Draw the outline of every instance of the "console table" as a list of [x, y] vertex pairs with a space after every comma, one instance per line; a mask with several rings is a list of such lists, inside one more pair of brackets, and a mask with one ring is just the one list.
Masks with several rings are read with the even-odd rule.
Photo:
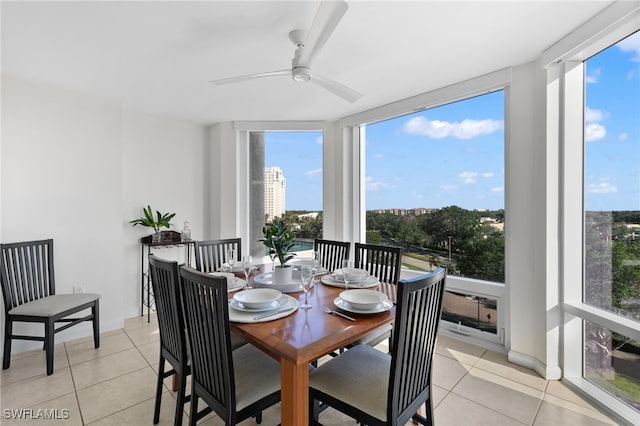
[[150, 312], [154, 303], [153, 294], [150, 276], [148, 269], [148, 257], [152, 249], [182, 246], [186, 248], [186, 264], [191, 265], [191, 248], [196, 242], [192, 240], [182, 241], [180, 232], [172, 231], [161, 231], [159, 242], [153, 242], [153, 235], [151, 235], [141, 238], [141, 317], [144, 315], [144, 307], [147, 307], [148, 322], [150, 322]]

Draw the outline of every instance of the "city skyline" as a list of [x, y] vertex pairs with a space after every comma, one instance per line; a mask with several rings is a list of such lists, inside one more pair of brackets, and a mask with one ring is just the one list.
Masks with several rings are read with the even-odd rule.
[[[504, 209], [504, 91], [499, 91], [372, 124], [366, 127], [365, 156], [365, 210], [385, 209], [440, 208], [455, 205], [469, 210]], [[636, 33], [587, 60], [585, 68], [586, 85], [585, 129], [585, 209], [590, 210], [640, 210], [640, 33]], [[288, 180], [286, 210], [322, 210], [322, 132], [266, 132], [265, 137], [266, 166], [279, 166]]]

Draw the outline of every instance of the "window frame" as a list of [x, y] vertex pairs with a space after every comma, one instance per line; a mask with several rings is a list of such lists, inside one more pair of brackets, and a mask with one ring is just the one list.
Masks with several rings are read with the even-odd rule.
[[[505, 170], [508, 166], [507, 162], [509, 139], [508, 125], [509, 87], [512, 77], [511, 68], [506, 68], [485, 75], [363, 112], [343, 118], [338, 124], [338, 128], [346, 128], [352, 143], [351, 158], [346, 157], [355, 173], [351, 188], [352, 193], [359, 196], [353, 198], [353, 205], [359, 206], [359, 215], [353, 218], [354, 234], [358, 241], [366, 241], [366, 217], [365, 172], [366, 168], [364, 143], [367, 125], [416, 112], [449, 104], [500, 90], [504, 91], [505, 115], [504, 156]], [[505, 283], [496, 283], [463, 277], [449, 276], [447, 280], [447, 290], [463, 293], [473, 296], [495, 298], [497, 302], [497, 334], [486, 333], [476, 329], [444, 321], [445, 326], [441, 327], [441, 332], [469, 342], [495, 351], [506, 352], [509, 345], [510, 326], [508, 321], [509, 315], [509, 290]], [[505, 181], [505, 216], [508, 217], [507, 188], [509, 184], [507, 175]], [[508, 226], [505, 226], [505, 266], [508, 262], [508, 254], [506, 250]], [[402, 276], [411, 276], [411, 272], [403, 269]]]
[[[640, 29], [640, 6], [629, 4], [617, 4], [601, 15], [599, 20], [589, 22], [575, 33], [562, 40], [542, 55], [547, 67], [548, 81], [559, 79], [559, 86], [548, 85], [547, 94], [548, 110], [559, 111], [559, 117], [555, 124], [560, 140], [560, 221], [561, 265], [560, 278], [563, 318], [561, 346], [563, 377], [566, 382], [600, 402], [613, 416], [620, 416], [629, 421], [637, 418], [637, 412], [614, 396], [584, 378], [584, 321], [590, 322], [636, 340], [640, 340], [640, 323], [605, 310], [583, 303], [583, 284], [585, 272], [584, 257], [584, 158], [585, 60]], [[581, 35], [576, 39], [576, 33]]]

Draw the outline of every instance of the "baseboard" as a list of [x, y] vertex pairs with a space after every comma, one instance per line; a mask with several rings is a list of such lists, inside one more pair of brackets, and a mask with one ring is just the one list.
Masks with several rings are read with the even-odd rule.
[[534, 357], [533, 357], [512, 350], [508, 352], [508, 360], [515, 364], [532, 370], [547, 380], [560, 380], [562, 377], [562, 371], [559, 367], [547, 368], [546, 364]]

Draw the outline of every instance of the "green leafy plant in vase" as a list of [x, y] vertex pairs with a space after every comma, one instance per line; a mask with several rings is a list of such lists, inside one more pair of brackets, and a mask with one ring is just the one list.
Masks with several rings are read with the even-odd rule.
[[295, 237], [287, 228], [283, 221], [278, 221], [270, 224], [266, 224], [263, 228], [263, 238], [257, 241], [261, 242], [271, 251], [275, 251], [276, 257], [280, 264], [274, 267], [273, 275], [275, 283], [291, 283], [292, 270], [291, 265], [285, 264], [296, 256], [296, 253], [290, 253], [294, 245]]
[[152, 209], [149, 204], [146, 208], [143, 208], [144, 216], [130, 221], [133, 226], [140, 225], [152, 228], [154, 231], [152, 238], [152, 242], [155, 243], [160, 242], [161, 228], [170, 228], [171, 224], [170, 222], [177, 213], [160, 213], [157, 209], [155, 217]]

